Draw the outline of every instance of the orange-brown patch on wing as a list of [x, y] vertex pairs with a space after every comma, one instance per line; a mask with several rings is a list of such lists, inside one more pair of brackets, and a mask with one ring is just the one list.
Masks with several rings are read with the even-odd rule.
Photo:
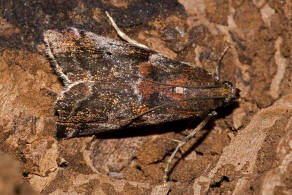
[[138, 87], [140, 92], [143, 97], [143, 98], [148, 99], [152, 96], [150, 95], [153, 94], [159, 89], [156, 89], [160, 86], [156, 86], [158, 85], [150, 81], [146, 80], [142, 80], [139, 85]]
[[[97, 53], [99, 52], [96, 52], [95, 44], [88, 36], [84, 36], [82, 40], [82, 48], [86, 50], [86, 52], [90, 53], [92, 55], [89, 57], [94, 58], [98, 58], [103, 57]], [[82, 50], [79, 52], [83, 52]]]
[[184, 75], [180, 75], [179, 78], [178, 78], [171, 80], [167, 80], [166, 83], [168, 85], [161, 86], [161, 92], [167, 96], [170, 97], [175, 100], [183, 100], [185, 97], [186, 96], [182, 93], [175, 92], [177, 91], [175, 90], [171, 91], [169, 90], [170, 88], [175, 86], [180, 87], [180, 86], [182, 87], [186, 85], [188, 80], [186, 80], [188, 79], [182, 76]]
[[148, 111], [148, 107], [147, 106], [143, 104], [144, 105], [132, 105], [132, 111], [133, 113], [138, 115], [141, 114], [142, 114]]
[[79, 38], [73, 30], [67, 29], [63, 31], [63, 36], [66, 37], [67, 40], [66, 41], [70, 42], [74, 42], [79, 39]]
[[139, 71], [141, 75], [141, 76], [146, 77], [148, 77], [152, 72], [152, 64], [147, 62], [142, 62], [141, 64], [140, 62]]
[[185, 86], [187, 84], [188, 80], [187, 78], [182, 75], [178, 75], [180, 76], [176, 76], [178, 77], [172, 80], [167, 80], [166, 84], [178, 86]]

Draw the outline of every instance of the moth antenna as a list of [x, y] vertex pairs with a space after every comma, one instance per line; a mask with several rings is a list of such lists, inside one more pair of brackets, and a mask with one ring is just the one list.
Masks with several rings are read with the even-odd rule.
[[177, 146], [169, 158], [167, 162], [167, 164], [164, 170], [164, 175], [163, 180], [165, 184], [168, 180], [169, 168], [171, 163], [179, 149], [187, 142], [197, 134], [200, 130], [204, 128], [204, 127], [213, 116], [217, 115], [216, 111], [211, 111], [206, 118], [202, 121], [201, 122], [196, 128], [192, 130], [190, 134], [185, 137]]
[[227, 51], [229, 48], [229, 46], [227, 46], [223, 51], [218, 59], [218, 62], [215, 73], [214, 78], [216, 81], [220, 81], [220, 76], [221, 62], [223, 58], [227, 52]]
[[145, 45], [138, 42], [134, 40], [129, 37], [122, 31], [120, 29], [117, 25], [114, 20], [106, 10], [105, 12], [110, 21], [112, 26], [113, 26], [117, 33], [122, 39], [126, 41], [130, 44], [132, 45], [140, 48], [149, 50], [149, 48]]

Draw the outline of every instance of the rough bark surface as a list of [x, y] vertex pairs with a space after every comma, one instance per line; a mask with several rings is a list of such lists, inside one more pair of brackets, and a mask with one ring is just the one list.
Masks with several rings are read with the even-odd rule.
[[[99, 0], [81, 1], [56, 0], [52, 1], [20, 0], [18, 1], [0, 1], [0, 156], [0, 194], [30, 194], [34, 193], [57, 194], [204, 194], [292, 194], [292, 118], [291, 13], [292, 4], [288, 1], [210, 0], [177, 0], [145, 1], [141, 0], [103, 1]], [[56, 140], [56, 117], [53, 104], [63, 85], [46, 57], [43, 39], [43, 32], [49, 29], [60, 29], [72, 26], [90, 31], [108, 37], [119, 39], [104, 13], [105, 10], [109, 11], [121, 29], [133, 39], [170, 58], [194, 64], [214, 73], [218, 58], [226, 46], [231, 46], [222, 62], [221, 79], [230, 81], [241, 90], [239, 99], [235, 105], [219, 110], [219, 116], [194, 138], [184, 146], [173, 163], [170, 175], [170, 181], [166, 187], [162, 186], [163, 173], [167, 160], [176, 145], [171, 139], [181, 139], [189, 132], [173, 125], [165, 132], [158, 129], [145, 134], [125, 135], [103, 139], [88, 137], [60, 140]]]

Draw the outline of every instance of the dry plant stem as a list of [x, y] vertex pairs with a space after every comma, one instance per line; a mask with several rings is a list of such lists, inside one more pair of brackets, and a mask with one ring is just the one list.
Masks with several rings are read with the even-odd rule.
[[164, 171], [164, 175], [163, 179], [164, 183], [166, 183], [168, 179], [169, 169], [171, 163], [179, 149], [187, 142], [193, 137], [194, 137], [196, 133], [200, 131], [200, 130], [204, 128], [204, 127], [213, 116], [217, 115], [218, 114], [214, 111], [208, 114], [208, 115], [194, 130], [181, 141], [180, 142], [175, 149], [171, 155], [167, 162], [167, 164]]
[[149, 48], [143, 44], [139, 43], [136, 41], [127, 36], [124, 32], [121, 31], [117, 25], [114, 20], [107, 11], [105, 12], [110, 21], [112, 25], [115, 29], [120, 37], [124, 40], [133, 45], [137, 47], [149, 50]]

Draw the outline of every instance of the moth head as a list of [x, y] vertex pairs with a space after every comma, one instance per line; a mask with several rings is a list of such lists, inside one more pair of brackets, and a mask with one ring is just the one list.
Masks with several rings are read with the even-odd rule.
[[226, 96], [224, 100], [224, 103], [227, 104], [232, 103], [234, 100], [239, 98], [239, 94], [240, 90], [234, 87], [233, 84], [229, 81], [223, 81], [222, 83], [224, 87], [222, 89], [222, 94], [226, 94]]

